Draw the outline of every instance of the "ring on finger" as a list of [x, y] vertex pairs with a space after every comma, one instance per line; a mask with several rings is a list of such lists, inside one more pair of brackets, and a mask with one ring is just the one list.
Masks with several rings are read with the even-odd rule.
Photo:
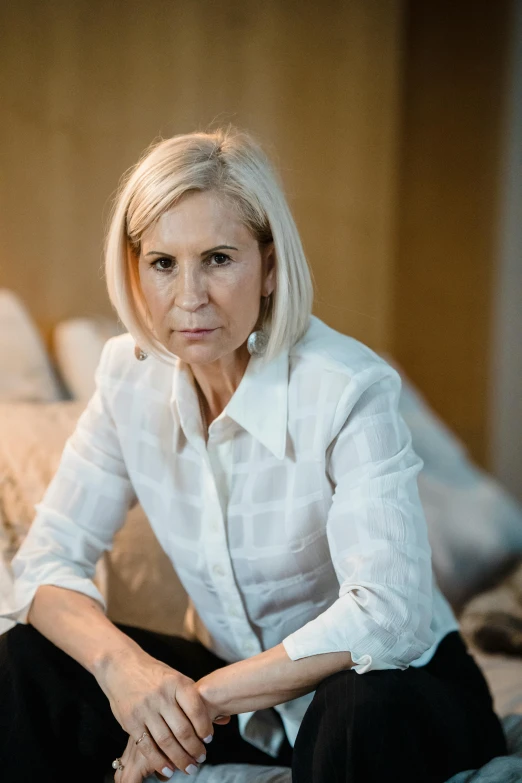
[[124, 769], [124, 765], [122, 763], [122, 759], [120, 758], [116, 758], [112, 763], [112, 768], [120, 771]]
[[144, 731], [142, 735], [135, 741], [135, 744], [138, 745], [146, 736], [150, 737], [150, 734], [146, 731]]

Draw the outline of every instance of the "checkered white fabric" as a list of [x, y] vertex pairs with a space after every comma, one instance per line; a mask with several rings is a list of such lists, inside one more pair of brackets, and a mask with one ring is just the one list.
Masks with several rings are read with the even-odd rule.
[[[431, 658], [440, 639], [459, 625], [433, 579], [426, 523], [416, 484], [422, 461], [411, 448], [411, 435], [398, 410], [401, 382], [397, 371], [365, 345], [336, 331], [312, 315], [307, 333], [300, 341], [265, 366], [254, 356], [229, 403], [205, 434], [190, 366], [178, 360], [175, 368], [150, 356], [145, 362], [136, 362], [131, 334], [118, 335], [106, 342], [96, 373], [96, 389], [64, 449], [61, 462], [40, 503], [31, 529], [12, 564], [16, 580], [12, 602], [1, 613], [23, 623], [38, 584], [55, 584], [91, 595], [105, 605], [92, 580], [96, 562], [124, 521], [128, 508], [139, 500], [191, 599], [186, 622], [188, 630], [228, 663], [251, 656], [282, 642], [291, 660], [332, 651], [351, 651], [357, 672], [422, 665]], [[283, 735], [270, 710], [240, 715], [240, 730], [248, 740], [275, 756]], [[313, 693], [277, 706], [291, 744]]]

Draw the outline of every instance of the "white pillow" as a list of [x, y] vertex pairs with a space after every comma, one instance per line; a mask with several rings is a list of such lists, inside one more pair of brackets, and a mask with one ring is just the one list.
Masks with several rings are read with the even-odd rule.
[[53, 346], [56, 359], [61, 375], [69, 390], [72, 397], [77, 400], [87, 402], [95, 391], [94, 374], [100, 358], [103, 346], [107, 339], [123, 332], [116, 320], [101, 316], [86, 318], [75, 318], [60, 322], [55, 328], [53, 336]]
[[440, 588], [457, 612], [477, 593], [490, 587], [522, 557], [522, 508], [493, 477], [473, 463], [464, 445], [433, 411], [419, 392], [415, 389], [402, 370], [387, 354], [385, 359], [397, 369], [402, 379], [402, 389], [399, 404], [400, 411], [411, 431], [414, 450], [425, 462], [418, 481], [420, 495], [426, 515], [430, 542], [432, 549], [434, 571]]
[[13, 292], [7, 289], [0, 289], [0, 402], [41, 402], [46, 403], [65, 399], [64, 391], [61, 387], [38, 330], [21, 301]]
[[[235, 763], [208, 765], [203, 764], [192, 779], [201, 783], [291, 783], [292, 777], [290, 768], [279, 766], [271, 766]], [[186, 773], [176, 768], [171, 779], [171, 783], [179, 783], [186, 780]], [[157, 783], [160, 781], [155, 774], [145, 778], [143, 783]]]

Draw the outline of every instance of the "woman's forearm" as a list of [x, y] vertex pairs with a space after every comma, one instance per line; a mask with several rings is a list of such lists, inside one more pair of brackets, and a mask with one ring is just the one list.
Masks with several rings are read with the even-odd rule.
[[[333, 673], [352, 667], [353, 663], [350, 653], [328, 653], [310, 656], [294, 661], [290, 659], [283, 645], [279, 645], [258, 655], [216, 670], [198, 681], [197, 686], [205, 701], [221, 714], [234, 714], [273, 706], [312, 691], [321, 680]], [[139, 645], [121, 631], [107, 618], [98, 602], [85, 594], [52, 585], [38, 587], [28, 615], [28, 622], [57, 646], [77, 661], [101, 682], [105, 670], [120, 657], [143, 652]]]
[[287, 654], [282, 643], [273, 648], [255, 656], [219, 669], [200, 679], [197, 683], [198, 689], [207, 703], [218, 709], [219, 714], [233, 714], [271, 707], [305, 694], [315, 689], [316, 685], [327, 676], [341, 670], [351, 668], [354, 664], [349, 652], [327, 653], [310, 656], [294, 661]]
[[73, 658], [96, 677], [100, 675], [108, 662], [133, 650], [140, 651], [140, 646], [117, 628], [105, 615], [103, 609], [97, 601], [85, 594], [52, 585], [40, 585], [37, 590], [28, 615], [28, 622], [47, 638]]

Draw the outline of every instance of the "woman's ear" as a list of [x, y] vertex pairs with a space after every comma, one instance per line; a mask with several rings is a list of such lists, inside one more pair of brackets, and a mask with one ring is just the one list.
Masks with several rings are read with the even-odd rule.
[[266, 296], [270, 295], [275, 290], [276, 272], [276, 263], [275, 246], [273, 241], [269, 242], [263, 248], [263, 268], [264, 276], [263, 295]]

